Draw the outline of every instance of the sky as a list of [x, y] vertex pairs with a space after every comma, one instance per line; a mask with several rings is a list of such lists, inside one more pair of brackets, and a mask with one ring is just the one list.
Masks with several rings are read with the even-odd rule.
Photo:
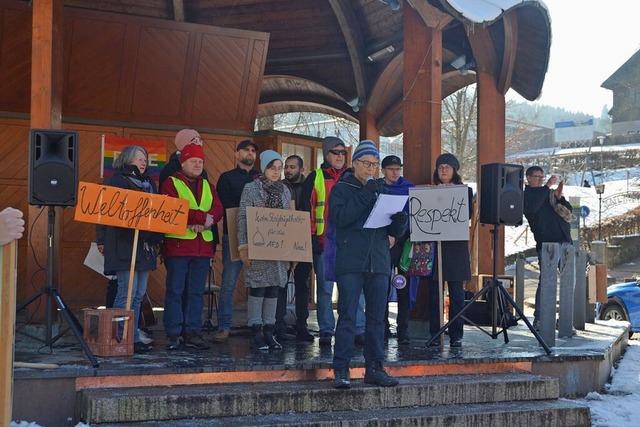
[[[638, 0], [543, 0], [550, 12], [552, 37], [549, 65], [541, 96], [536, 103], [564, 108], [572, 112], [583, 112], [599, 118], [604, 105], [612, 108], [612, 92], [599, 86], [632, 56], [640, 47], [640, 34], [637, 30], [638, 26]], [[510, 90], [510, 95], [521, 101], [525, 100]]]

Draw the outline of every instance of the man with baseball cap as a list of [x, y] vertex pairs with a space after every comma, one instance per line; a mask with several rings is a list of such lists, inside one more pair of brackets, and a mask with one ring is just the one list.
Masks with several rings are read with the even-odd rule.
[[218, 181], [217, 190], [225, 210], [223, 223], [222, 254], [223, 266], [218, 317], [219, 321], [218, 330], [213, 338], [213, 342], [224, 342], [228, 340], [230, 327], [232, 326], [233, 300], [236, 284], [243, 265], [242, 260], [232, 261], [230, 251], [226, 209], [239, 207], [241, 197], [245, 184], [252, 182], [259, 174], [254, 168], [258, 147], [253, 141], [246, 139], [237, 144], [235, 156], [236, 160], [236, 167], [221, 174]]
[[[397, 156], [393, 155], [388, 155], [381, 162], [383, 178], [381, 180], [382, 186], [388, 190], [391, 195], [409, 195], [409, 187], [414, 187], [415, 185], [401, 176], [403, 163], [401, 159]], [[400, 289], [396, 289], [398, 307], [397, 322], [397, 336], [398, 344], [403, 345], [409, 345], [411, 342], [408, 333], [408, 326], [410, 306], [410, 294], [416, 297], [418, 280], [408, 280], [409, 284]], [[390, 244], [392, 278], [398, 271], [400, 258], [405, 241], [409, 238], [409, 229], [405, 234], [400, 237], [396, 238], [389, 236]], [[388, 306], [387, 304], [386, 327], [385, 337], [391, 336], [388, 315]], [[405, 206], [404, 210], [408, 215], [408, 202]], [[394, 290], [390, 283], [389, 289], [390, 293]]]
[[[338, 137], [329, 136], [323, 139], [322, 146], [324, 161], [320, 167], [310, 173], [303, 183], [300, 198], [300, 208], [311, 213], [311, 226], [313, 253], [313, 265], [316, 276], [316, 295], [317, 317], [320, 332], [319, 345], [330, 347], [335, 328], [335, 319], [332, 298], [335, 279], [334, 274], [334, 269], [336, 253], [335, 228], [332, 223], [328, 221], [329, 216], [328, 201], [332, 189], [346, 170], [346, 158], [347, 152], [345, 143]], [[364, 337], [364, 298], [362, 298], [357, 321], [358, 336]]]

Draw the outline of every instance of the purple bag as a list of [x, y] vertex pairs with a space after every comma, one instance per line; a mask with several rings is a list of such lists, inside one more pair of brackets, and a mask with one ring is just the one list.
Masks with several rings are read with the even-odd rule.
[[406, 273], [407, 276], [411, 276], [430, 277], [433, 272], [433, 268], [435, 249], [435, 242], [413, 242], [413, 253], [411, 259], [410, 266]]

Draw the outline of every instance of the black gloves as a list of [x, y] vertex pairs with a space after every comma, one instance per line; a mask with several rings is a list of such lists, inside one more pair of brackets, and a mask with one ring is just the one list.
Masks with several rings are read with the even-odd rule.
[[323, 247], [317, 235], [313, 235], [311, 236], [312, 246], [312, 250], [314, 254], [322, 254], [323, 252]]
[[394, 230], [399, 230], [404, 228], [407, 224], [407, 216], [406, 212], [402, 211], [396, 213], [391, 216], [392, 221], [391, 226]]
[[372, 193], [377, 193], [378, 191], [378, 185], [375, 178], [374, 180], [373, 178], [371, 179], [370, 179], [366, 182], [364, 187]]

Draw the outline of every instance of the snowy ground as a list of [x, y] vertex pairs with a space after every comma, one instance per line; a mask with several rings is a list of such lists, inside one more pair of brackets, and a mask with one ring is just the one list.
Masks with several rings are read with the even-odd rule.
[[640, 405], [640, 340], [630, 340], [626, 351], [618, 365], [612, 373], [611, 383], [606, 384], [605, 388], [601, 393], [591, 392], [585, 398], [576, 400], [586, 405], [591, 409], [592, 427], [625, 427], [638, 426], [639, 422], [637, 418]]

